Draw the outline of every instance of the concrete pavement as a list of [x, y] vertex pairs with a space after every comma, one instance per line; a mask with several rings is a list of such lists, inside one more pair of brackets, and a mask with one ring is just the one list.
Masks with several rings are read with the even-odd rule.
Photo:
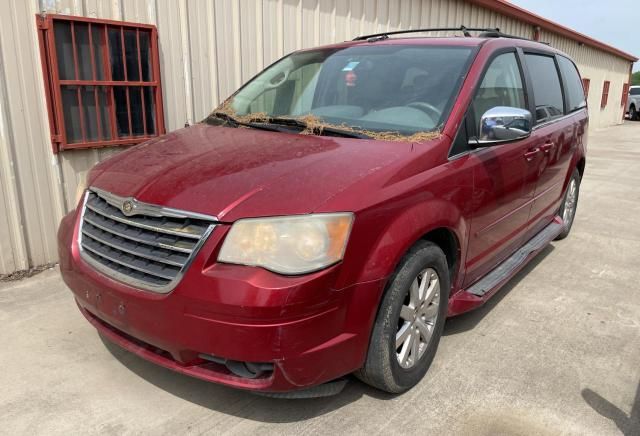
[[269, 399], [188, 378], [148, 363], [103, 341], [78, 311], [56, 268], [18, 282], [0, 283], [0, 434], [247, 434], [383, 434], [398, 433], [492, 435], [503, 434], [640, 435], [640, 187], [640, 121], [592, 134], [576, 220], [570, 237], [547, 248], [483, 309], [448, 321], [438, 354], [428, 375], [416, 388], [401, 396], [387, 396], [353, 379], [338, 397], [291, 401]]

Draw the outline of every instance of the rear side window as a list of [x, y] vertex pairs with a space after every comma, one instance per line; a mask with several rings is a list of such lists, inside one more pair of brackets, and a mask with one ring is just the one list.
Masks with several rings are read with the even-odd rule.
[[640, 88], [631, 88], [630, 91], [630, 95], [640, 95]]
[[544, 55], [532, 54], [525, 54], [526, 62], [533, 89], [537, 123], [544, 122], [564, 114], [564, 108], [562, 91], [557, 69], [553, 57]]
[[574, 64], [568, 59], [562, 56], [557, 56], [559, 66], [565, 80], [565, 87], [569, 110], [570, 112], [585, 107], [586, 103], [584, 90], [577, 70]]

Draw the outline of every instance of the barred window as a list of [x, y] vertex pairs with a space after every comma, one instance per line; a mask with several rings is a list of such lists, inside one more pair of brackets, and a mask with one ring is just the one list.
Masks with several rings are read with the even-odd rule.
[[623, 86], [621, 100], [621, 107], [625, 107], [627, 102], [630, 91], [629, 90], [629, 83], [624, 83]]
[[607, 105], [610, 86], [610, 81], [604, 81], [602, 94], [601, 101], [601, 108], [605, 108]]
[[164, 132], [162, 101], [158, 54], [157, 33], [155, 26], [89, 18], [59, 15], [37, 16], [39, 40], [54, 153], [66, 149], [97, 147], [139, 143]]
[[582, 80], [585, 97], [586, 98], [588, 98], [590, 85], [590, 79], [588, 78], [583, 78]]

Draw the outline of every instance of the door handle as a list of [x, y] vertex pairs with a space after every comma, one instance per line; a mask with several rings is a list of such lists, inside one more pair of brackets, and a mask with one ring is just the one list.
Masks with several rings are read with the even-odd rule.
[[554, 148], [555, 144], [552, 142], [548, 142], [540, 146], [540, 150], [544, 152], [545, 154], [549, 154], [552, 149]]
[[532, 161], [535, 157], [540, 151], [540, 148], [536, 147], [536, 148], [530, 150], [524, 153], [524, 157], [528, 163], [529, 162]]

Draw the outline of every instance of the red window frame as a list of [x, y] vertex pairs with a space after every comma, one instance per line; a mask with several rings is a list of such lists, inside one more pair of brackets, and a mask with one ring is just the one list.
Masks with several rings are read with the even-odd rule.
[[590, 81], [591, 80], [587, 78], [583, 78], [582, 81], [585, 97], [585, 99], [588, 99], [589, 93]]
[[626, 107], [627, 99], [628, 101], [629, 87], [629, 83], [624, 83], [623, 86], [621, 100], [621, 107]]
[[[36, 15], [38, 34], [53, 152], [57, 153], [63, 150], [137, 144], [165, 133], [159, 61], [157, 28], [153, 25], [55, 14]], [[54, 25], [59, 21], [69, 22], [71, 33], [74, 79], [61, 79], [56, 48]], [[65, 115], [62, 96], [63, 87], [77, 90], [78, 111], [80, 124], [81, 140], [74, 142], [68, 140], [65, 125]], [[76, 23], [87, 23], [91, 62], [91, 80], [80, 80], [75, 27]], [[124, 80], [113, 80], [108, 31], [119, 28], [123, 64]], [[129, 72], [127, 67], [124, 31], [135, 30], [138, 67], [138, 81], [128, 81]], [[84, 117], [85, 109], [81, 92], [91, 92], [90, 88], [93, 88], [97, 129], [97, 141], [87, 138], [87, 126]], [[128, 133], [118, 134], [114, 93], [116, 87], [124, 88], [126, 95], [126, 105], [128, 120]], [[139, 89], [142, 111], [143, 133], [134, 135], [131, 116], [132, 110], [131, 93]], [[142, 52], [140, 46], [140, 35], [141, 31], [150, 32], [148, 58], [150, 80], [144, 80], [142, 72]], [[92, 27], [98, 27], [101, 40], [102, 66], [100, 73], [102, 80], [98, 80]], [[99, 92], [106, 92], [106, 105], [99, 105]], [[147, 108], [145, 89], [151, 89], [148, 94], [154, 108]], [[104, 109], [110, 126], [103, 126], [101, 120]], [[147, 126], [147, 110], [152, 120], [153, 126]]]
[[610, 86], [610, 81], [604, 81], [601, 102], [601, 109], [605, 108], [607, 105]]

